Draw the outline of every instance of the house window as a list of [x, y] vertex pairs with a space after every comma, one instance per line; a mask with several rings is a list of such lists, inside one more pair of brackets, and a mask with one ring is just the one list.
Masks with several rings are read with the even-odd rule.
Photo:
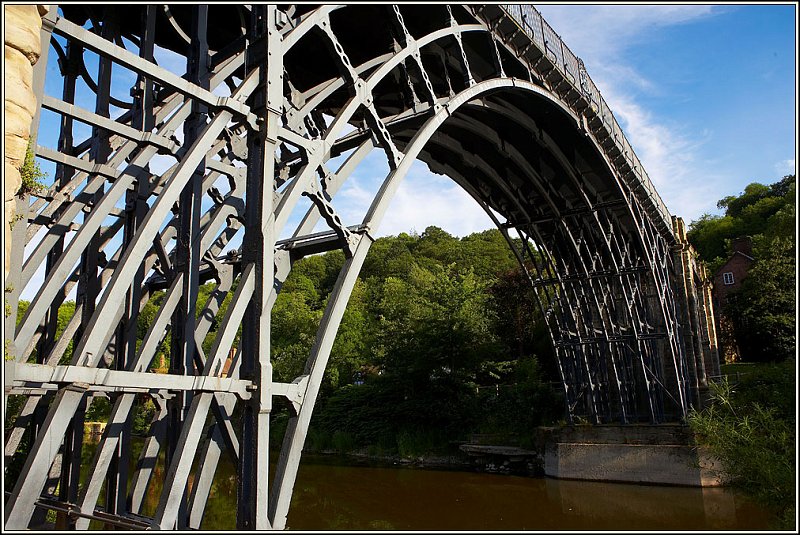
[[723, 281], [725, 285], [730, 285], [734, 284], [734, 276], [732, 272], [727, 272], [723, 273]]

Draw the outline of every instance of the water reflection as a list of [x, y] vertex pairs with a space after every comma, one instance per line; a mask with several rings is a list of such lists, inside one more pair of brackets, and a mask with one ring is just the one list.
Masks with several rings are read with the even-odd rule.
[[287, 524], [290, 529], [488, 530], [662, 530], [769, 529], [769, 515], [726, 490], [585, 482], [474, 473], [403, 469], [315, 465], [310, 458], [301, 466]]
[[[342, 459], [304, 454], [299, 470], [287, 523], [288, 529], [301, 530], [665, 530], [770, 530], [770, 514], [731, 492], [720, 488], [705, 489], [571, 481], [478, 473], [342, 464]], [[232, 464], [223, 455], [211, 490], [202, 529], [213, 530], [235, 529], [236, 483]], [[146, 497], [142, 513], [149, 515], [155, 513], [164, 469], [162, 456], [155, 469], [153, 487]], [[84, 468], [88, 468], [93, 447], [84, 448]], [[134, 459], [141, 448], [141, 440], [133, 443]]]

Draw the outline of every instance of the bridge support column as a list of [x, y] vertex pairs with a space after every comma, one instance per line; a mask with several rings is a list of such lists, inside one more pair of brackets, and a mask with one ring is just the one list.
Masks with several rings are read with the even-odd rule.
[[6, 77], [4, 86], [5, 116], [4, 147], [4, 174], [5, 178], [4, 217], [4, 278], [9, 274], [11, 243], [11, 229], [10, 224], [16, 214], [16, 196], [22, 182], [19, 170], [23, 165], [31, 129], [32, 120], [36, 112], [37, 103], [33, 88], [33, 66], [38, 60], [41, 53], [40, 31], [42, 25], [41, 16], [47, 12], [47, 7], [43, 5], [13, 5], [4, 7], [7, 22], [4, 43], [4, 54], [6, 62]]
[[700, 266], [702, 275], [703, 282], [701, 288], [701, 294], [703, 302], [703, 310], [704, 314], [701, 316], [702, 332], [706, 336], [708, 341], [707, 346], [704, 346], [704, 359], [707, 372], [709, 379], [720, 375], [720, 358], [714, 317], [714, 313], [712, 295], [712, 282], [705, 267]]
[[678, 243], [673, 249], [674, 262], [681, 310], [682, 339], [689, 364], [689, 372], [692, 384], [691, 401], [698, 407], [702, 402], [702, 393], [707, 389], [709, 377], [719, 374], [719, 361], [711, 298], [711, 287], [705, 268], [697, 262], [696, 250], [687, 242], [685, 225], [682, 217], [672, 216], [673, 227]]
[[659, 424], [655, 425], [627, 426], [619, 425], [569, 426], [553, 431], [547, 436], [544, 457], [544, 471], [547, 476], [558, 479], [598, 481], [612, 481], [645, 484], [659, 484], [701, 487], [717, 487], [725, 484], [727, 477], [718, 459], [711, 455], [705, 448], [697, 447], [695, 437], [688, 426], [677, 424]]
[[[34, 68], [42, 53], [41, 47], [42, 17], [50, 9], [45, 5], [13, 5], [4, 7], [6, 23], [4, 42], [5, 71], [4, 92], [4, 208], [3, 223], [4, 265], [3, 288], [4, 303], [8, 308], [5, 314], [6, 332], [13, 328], [17, 312], [17, 304], [20, 291], [14, 275], [21, 270], [21, 255], [13, 255], [12, 242], [15, 238], [20, 252], [24, 246], [25, 224], [20, 224], [16, 233], [12, 233], [13, 222], [27, 218], [27, 199], [22, 201], [17, 197], [22, 184], [21, 169], [24, 163], [34, 120], [38, 115], [37, 102], [34, 79]], [[4, 338], [4, 356], [17, 354], [12, 335]], [[5, 388], [3, 398], [3, 413], [6, 409], [7, 392]], [[10, 384], [10, 376], [6, 372], [6, 385]], [[43, 75], [44, 69], [40, 67], [36, 72]]]

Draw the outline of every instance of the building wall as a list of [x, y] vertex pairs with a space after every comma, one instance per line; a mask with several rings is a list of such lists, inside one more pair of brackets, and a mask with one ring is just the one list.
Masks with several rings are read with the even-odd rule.
[[[749, 269], [754, 260], [739, 252], [736, 252], [716, 273], [714, 279], [715, 294], [719, 304], [724, 306], [729, 293], [741, 287], [742, 282], [746, 276]], [[733, 272], [734, 282], [731, 286], [724, 284], [724, 273]]]
[[[740, 353], [735, 339], [732, 321], [723, 313], [729, 295], [740, 288], [754, 260], [740, 251], [735, 251], [731, 257], [716, 273], [714, 277], [714, 288], [713, 293], [716, 329], [718, 333], [720, 353], [724, 361], [729, 363], [740, 360]], [[724, 273], [732, 273], [734, 278], [733, 284], [725, 285], [724, 280]]]

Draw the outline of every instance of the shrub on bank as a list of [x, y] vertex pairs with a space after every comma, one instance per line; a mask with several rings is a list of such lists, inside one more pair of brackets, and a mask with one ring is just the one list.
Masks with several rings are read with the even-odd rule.
[[754, 367], [752, 371], [735, 383], [724, 380], [718, 383], [711, 383], [711, 404], [701, 412], [695, 411], [689, 416], [689, 423], [698, 436], [698, 441], [706, 445], [721, 461], [732, 485], [758, 502], [777, 511], [781, 529], [793, 528], [795, 521], [796, 508], [795, 465], [795, 424], [796, 420], [795, 377], [795, 363], [793, 359], [778, 365], [765, 365]]

